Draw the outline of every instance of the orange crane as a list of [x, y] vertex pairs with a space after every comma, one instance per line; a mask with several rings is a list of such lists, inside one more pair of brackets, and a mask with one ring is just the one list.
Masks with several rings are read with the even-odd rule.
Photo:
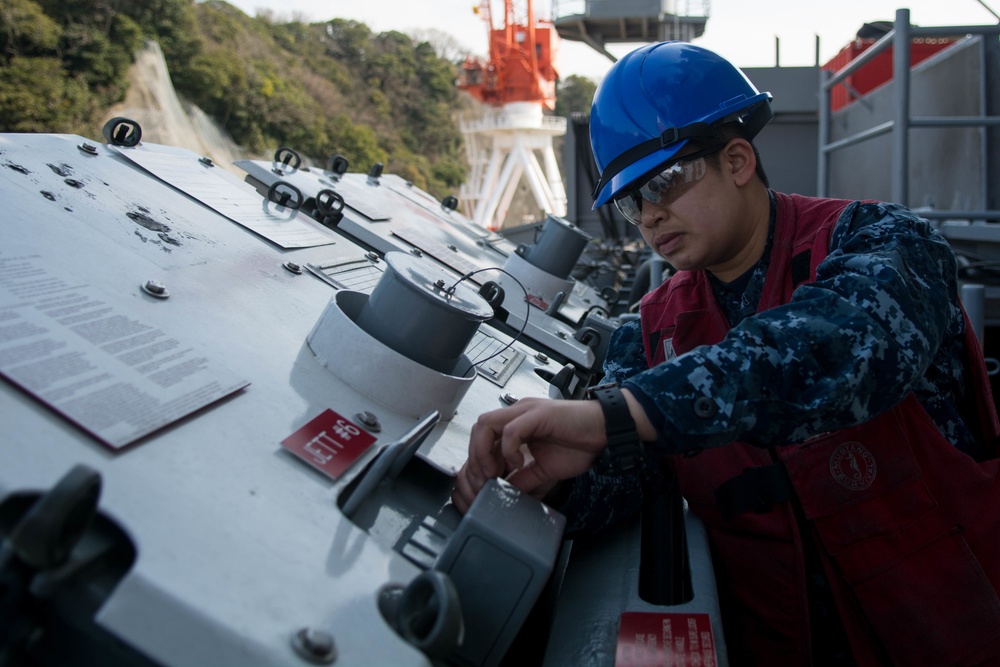
[[479, 6], [473, 9], [487, 22], [489, 41], [489, 59], [484, 62], [481, 58], [469, 57], [463, 64], [459, 77], [458, 87], [467, 91], [486, 104], [499, 107], [512, 102], [537, 102], [552, 110], [555, 104], [555, 84], [558, 77], [554, 64], [559, 37], [551, 21], [535, 18], [532, 0], [526, 0], [526, 15], [515, 17], [514, 0], [504, 0], [502, 25], [495, 25], [490, 0], [482, 0]]

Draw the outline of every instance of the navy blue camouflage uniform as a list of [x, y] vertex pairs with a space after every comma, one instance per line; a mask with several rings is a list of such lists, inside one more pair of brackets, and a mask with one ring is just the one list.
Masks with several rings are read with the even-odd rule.
[[[602, 382], [617, 382], [636, 395], [661, 438], [656, 445], [647, 447], [645, 465], [630, 475], [605, 474], [601, 465], [567, 483], [553, 504], [568, 518], [567, 533], [601, 530], [634, 513], [665, 487], [662, 456], [741, 441], [761, 447], [801, 442], [814, 435], [861, 423], [889, 409], [912, 391], [948, 442], [977, 458], [977, 442], [964, 415], [962, 344], [965, 322], [958, 298], [956, 257], [948, 244], [926, 220], [895, 204], [855, 201], [845, 209], [833, 230], [829, 255], [817, 268], [815, 282], [799, 285], [788, 304], [757, 313], [774, 233], [775, 203], [772, 193], [770, 233], [763, 257], [748, 273], [728, 285], [713, 279], [713, 292], [733, 328], [717, 345], [702, 346], [649, 370], [639, 320], [628, 322], [615, 331], [609, 346]], [[719, 408], [712, 418], [697, 417], [687, 406], [702, 395], [712, 396]]]

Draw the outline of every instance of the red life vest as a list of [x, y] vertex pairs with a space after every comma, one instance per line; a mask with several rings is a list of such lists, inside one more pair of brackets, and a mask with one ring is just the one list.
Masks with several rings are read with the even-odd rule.
[[[738, 664], [809, 665], [811, 654], [803, 540], [814, 539], [857, 664], [881, 665], [886, 655], [894, 664], [913, 666], [1000, 664], [1000, 484], [997, 459], [979, 463], [950, 445], [912, 394], [897, 407], [861, 425], [815, 437], [804, 444], [762, 448], [740, 443], [709, 449], [691, 457], [670, 457], [684, 496], [709, 532], [731, 660]], [[721, 342], [729, 328], [703, 271], [679, 273], [642, 300], [641, 318], [649, 365], [661, 364], [667, 344], [679, 355], [699, 345]], [[833, 226], [849, 202], [777, 194], [777, 215], [772, 252], [758, 312], [789, 302], [794, 286], [793, 277], [808, 266], [806, 279], [814, 279], [816, 266], [827, 256]], [[773, 465], [781, 462], [792, 485], [792, 498], [759, 513], [749, 512], [728, 518], [714, 492], [747, 469]], [[992, 443], [1000, 431], [981, 352], [970, 325], [965, 338], [968, 396], [978, 397], [979, 436]]]

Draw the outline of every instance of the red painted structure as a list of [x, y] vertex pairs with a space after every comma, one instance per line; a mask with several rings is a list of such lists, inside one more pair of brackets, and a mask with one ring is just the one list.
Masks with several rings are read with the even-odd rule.
[[559, 38], [550, 20], [535, 19], [532, 0], [527, 0], [526, 16], [515, 16], [513, 0], [504, 0], [502, 23], [495, 26], [490, 0], [483, 0], [475, 10], [487, 22], [489, 33], [489, 57], [487, 61], [473, 57], [467, 58], [460, 71], [458, 85], [486, 104], [499, 107], [512, 102], [539, 102], [552, 111], [555, 103], [555, 83], [558, 77], [554, 64]]
[[[866, 93], [891, 80], [893, 75], [893, 52], [891, 48], [881, 52], [871, 61], [845, 79], [844, 83], [839, 84], [831, 90], [831, 112], [845, 107]], [[821, 69], [836, 72], [843, 68], [876, 43], [878, 39], [866, 39], [858, 38], [846, 46], [828, 62]], [[955, 42], [957, 38], [914, 38], [911, 42], [911, 53], [910, 58], [912, 67]]]

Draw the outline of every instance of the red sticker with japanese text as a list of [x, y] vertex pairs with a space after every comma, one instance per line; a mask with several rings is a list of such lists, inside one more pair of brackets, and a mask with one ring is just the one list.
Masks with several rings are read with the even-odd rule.
[[649, 612], [624, 612], [620, 619], [615, 663], [615, 667], [716, 667], [717, 662], [710, 617], [706, 614], [663, 613]]
[[281, 442], [284, 447], [300, 458], [335, 480], [375, 441], [375, 437], [338, 413], [327, 409]]

